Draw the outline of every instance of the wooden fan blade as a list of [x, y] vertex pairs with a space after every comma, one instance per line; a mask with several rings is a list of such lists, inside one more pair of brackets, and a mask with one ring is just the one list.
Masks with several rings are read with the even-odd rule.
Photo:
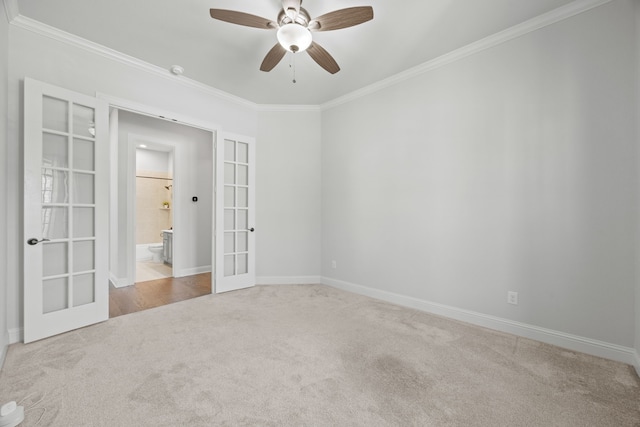
[[260, 71], [268, 72], [272, 70], [281, 60], [287, 52], [278, 42], [272, 49], [268, 52], [263, 61], [260, 67]]
[[277, 28], [277, 24], [273, 21], [265, 18], [237, 11], [221, 9], [210, 9], [210, 14], [212, 18], [223, 21], [235, 24], [262, 29], [272, 29]]
[[354, 7], [337, 10], [323, 15], [315, 19], [310, 22], [308, 28], [315, 31], [330, 31], [355, 26], [373, 19], [373, 8], [369, 6], [363, 6], [361, 7]]
[[334, 74], [341, 70], [337, 63], [331, 55], [323, 48], [316, 42], [312, 42], [310, 46], [306, 50], [314, 61], [327, 71], [332, 74]]

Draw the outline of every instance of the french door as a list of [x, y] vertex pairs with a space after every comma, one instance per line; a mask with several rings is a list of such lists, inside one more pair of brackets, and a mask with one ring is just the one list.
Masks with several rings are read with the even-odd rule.
[[232, 134], [219, 132], [217, 136], [216, 151], [216, 216], [215, 275], [215, 289], [217, 293], [246, 288], [255, 285], [256, 276], [255, 269], [255, 139]]
[[25, 79], [24, 115], [24, 342], [27, 343], [108, 319], [108, 161], [109, 157], [108, 136], [108, 105], [105, 101], [30, 79]]
[[[24, 343], [30, 342], [106, 320], [108, 319], [109, 171], [108, 102], [31, 79], [25, 79], [24, 114]], [[214, 272], [216, 293], [249, 287], [255, 285], [255, 139], [218, 131], [216, 138], [216, 188]]]

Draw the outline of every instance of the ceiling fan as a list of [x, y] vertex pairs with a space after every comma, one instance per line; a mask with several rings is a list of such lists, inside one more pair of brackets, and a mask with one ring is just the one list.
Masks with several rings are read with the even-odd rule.
[[277, 30], [277, 37], [278, 41], [265, 57], [260, 67], [261, 71], [270, 72], [281, 60], [288, 51], [293, 53], [307, 51], [313, 60], [332, 75], [341, 70], [332, 56], [322, 47], [312, 39], [312, 32], [319, 31], [330, 31], [355, 26], [373, 19], [373, 8], [370, 6], [352, 7], [333, 11], [312, 19], [307, 11], [301, 7], [302, 0], [282, 0], [282, 9], [279, 13], [276, 21], [239, 11], [220, 9], [210, 9], [211, 18], [231, 23], [251, 27], [269, 30]]

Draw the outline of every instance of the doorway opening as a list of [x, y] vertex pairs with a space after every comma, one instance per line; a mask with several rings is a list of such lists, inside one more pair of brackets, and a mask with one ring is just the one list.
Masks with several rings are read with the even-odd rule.
[[135, 146], [135, 248], [136, 257], [135, 278], [135, 283], [173, 277], [172, 257], [173, 253], [173, 163], [173, 147], [162, 144], [153, 144], [142, 140]]
[[212, 274], [214, 213], [213, 190], [215, 173], [214, 150], [214, 134], [210, 131], [125, 110], [113, 109], [111, 113], [112, 175], [111, 207], [113, 220], [111, 226], [111, 283], [109, 295], [109, 318], [212, 293]]

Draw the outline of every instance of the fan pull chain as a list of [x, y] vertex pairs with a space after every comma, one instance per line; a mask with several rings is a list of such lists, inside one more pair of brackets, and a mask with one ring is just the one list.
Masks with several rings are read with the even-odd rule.
[[295, 85], [296, 81], [296, 76], [295, 57], [295, 52], [292, 52], [291, 55], [289, 67], [292, 68], [293, 79], [292, 81]]

